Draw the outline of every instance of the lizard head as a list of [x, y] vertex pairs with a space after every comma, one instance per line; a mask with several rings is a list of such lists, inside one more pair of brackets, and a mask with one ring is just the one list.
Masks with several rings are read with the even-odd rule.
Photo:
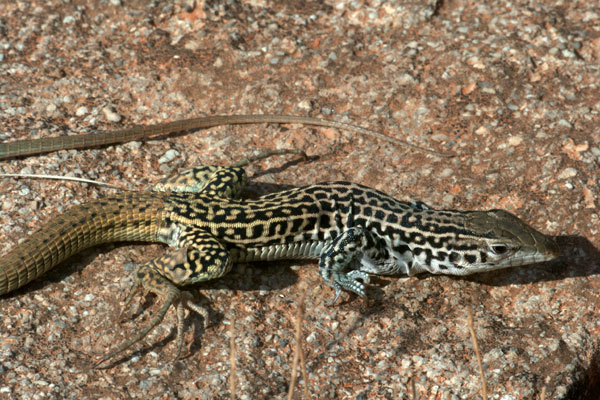
[[465, 214], [464, 227], [466, 231], [472, 232], [479, 242], [478, 249], [482, 253], [478, 265], [472, 267], [478, 270], [483, 271], [530, 264], [552, 260], [560, 255], [560, 250], [553, 238], [539, 232], [514, 215], [504, 210], [490, 210], [488, 211], [472, 211]]

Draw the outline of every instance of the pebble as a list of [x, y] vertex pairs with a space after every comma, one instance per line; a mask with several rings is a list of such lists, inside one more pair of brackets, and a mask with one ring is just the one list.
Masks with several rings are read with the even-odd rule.
[[521, 144], [523, 140], [522, 137], [518, 136], [510, 136], [508, 140], [508, 144], [512, 146], [517, 146]]
[[115, 112], [112, 108], [107, 107], [103, 109], [103, 112], [107, 120], [111, 122], [120, 122], [122, 118], [119, 114]]
[[577, 175], [577, 171], [576, 169], [571, 167], [568, 167], [561, 171], [557, 177], [558, 179], [562, 180], [566, 179], [571, 178]]
[[78, 108], [77, 109], [75, 113], [75, 114], [77, 117], [81, 117], [85, 115], [89, 112], [88, 108], [84, 106], [82, 106]]
[[570, 129], [573, 128], [573, 125], [568, 121], [564, 119], [560, 119], [558, 122], [558, 126], [564, 128]]
[[85, 295], [84, 300], [85, 301], [89, 302], [93, 300], [94, 300], [95, 297], [94, 294], [90, 294], [92, 293]]
[[167, 151], [163, 154], [163, 156], [159, 159], [159, 163], [162, 164], [168, 163], [172, 161], [179, 156], [180, 153], [176, 150], [175, 149], [171, 149]]

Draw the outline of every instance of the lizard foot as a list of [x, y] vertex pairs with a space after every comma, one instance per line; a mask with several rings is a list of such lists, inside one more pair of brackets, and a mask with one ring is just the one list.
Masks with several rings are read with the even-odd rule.
[[356, 294], [362, 298], [366, 298], [365, 288], [365, 284], [370, 282], [369, 274], [365, 272], [357, 270], [353, 270], [347, 273], [335, 274], [331, 285], [335, 291], [334, 299], [328, 303], [329, 307], [335, 304], [343, 290], [345, 290]]
[[106, 353], [94, 364], [94, 368], [98, 366], [119, 354], [139, 341], [143, 338], [164, 319], [165, 314], [171, 306], [175, 304], [177, 313], [177, 347], [178, 349], [176, 359], [180, 357], [183, 346], [184, 334], [185, 309], [186, 307], [202, 316], [204, 321], [204, 326], [206, 329], [209, 315], [207, 309], [198, 305], [192, 301], [193, 295], [189, 292], [178, 289], [174, 284], [151, 268], [143, 264], [135, 273], [135, 282], [133, 287], [126, 299], [121, 315], [124, 312], [137, 292], [142, 288], [159, 296], [163, 301], [163, 305], [148, 325], [132, 338], [123, 343], [113, 350]]

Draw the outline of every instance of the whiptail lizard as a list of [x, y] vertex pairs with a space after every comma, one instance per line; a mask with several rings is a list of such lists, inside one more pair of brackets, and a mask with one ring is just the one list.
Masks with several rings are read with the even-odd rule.
[[[503, 210], [477, 211], [435, 210], [420, 202], [399, 201], [381, 192], [355, 183], [343, 182], [322, 183], [263, 196], [254, 200], [239, 199], [245, 179], [243, 168], [200, 166], [159, 182], [150, 191], [117, 195], [75, 206], [51, 220], [37, 232], [0, 258], [0, 294], [8, 293], [30, 282], [75, 253], [102, 243], [121, 241], [162, 242], [173, 248], [157, 259], [139, 267], [135, 273], [136, 284], [126, 301], [126, 306], [140, 287], [156, 294], [163, 299], [163, 305], [147, 327], [129, 340], [103, 356], [100, 363], [112, 358], [141, 339], [162, 320], [171, 305], [176, 304], [178, 352], [182, 350], [184, 306], [199, 313], [207, 320], [207, 312], [191, 301], [183, 287], [223, 276], [229, 272], [233, 263], [241, 262], [304, 258], [318, 259], [320, 276], [335, 290], [335, 301], [343, 290], [365, 297], [365, 283], [369, 283], [369, 275], [415, 274], [426, 271], [435, 274], [463, 275], [551, 260], [560, 254], [554, 239], [535, 230], [513, 215]], [[20, 155], [18, 146], [8, 155]]]

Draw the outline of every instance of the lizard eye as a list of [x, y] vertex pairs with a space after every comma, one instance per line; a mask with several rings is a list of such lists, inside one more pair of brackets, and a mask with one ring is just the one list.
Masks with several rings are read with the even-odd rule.
[[503, 245], [493, 245], [492, 244], [491, 249], [496, 255], [502, 255], [506, 254], [509, 250], [509, 249], [507, 246]]

